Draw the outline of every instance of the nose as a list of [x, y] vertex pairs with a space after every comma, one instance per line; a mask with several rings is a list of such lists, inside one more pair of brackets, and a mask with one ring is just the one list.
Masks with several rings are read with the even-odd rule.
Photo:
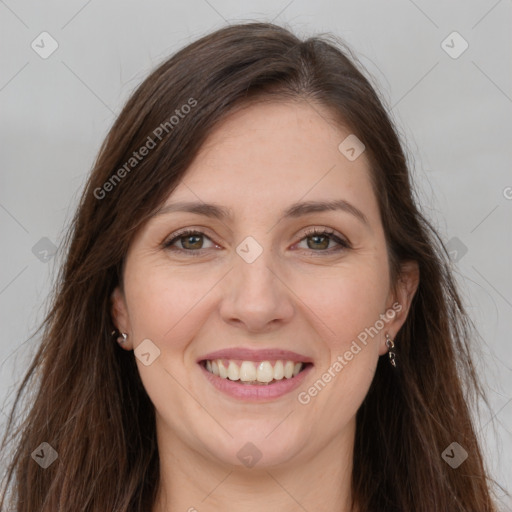
[[261, 332], [269, 332], [290, 322], [294, 314], [293, 293], [279, 273], [272, 261], [272, 256], [269, 251], [265, 251], [252, 263], [246, 262], [236, 254], [234, 258], [234, 267], [223, 282], [223, 298], [220, 308], [220, 314], [224, 321], [252, 333]]

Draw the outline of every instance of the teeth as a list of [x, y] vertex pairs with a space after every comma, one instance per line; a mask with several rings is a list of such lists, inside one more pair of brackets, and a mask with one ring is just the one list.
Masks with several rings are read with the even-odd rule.
[[245, 383], [252, 383], [257, 382], [267, 384], [275, 380], [289, 379], [296, 376], [300, 372], [303, 367], [303, 363], [291, 361], [275, 361], [274, 365], [269, 361], [264, 361], [257, 363], [250, 361], [216, 360], [208, 360], [206, 363], [206, 369], [211, 373], [222, 378], [234, 381], [240, 380]]
[[230, 360], [227, 372], [227, 377], [231, 380], [239, 380], [239, 368], [237, 364]]
[[245, 361], [241, 363], [239, 375], [241, 381], [248, 382], [256, 380], [257, 372], [255, 366], [252, 362]]
[[285, 378], [289, 379], [290, 378], [293, 376], [294, 364], [292, 361], [287, 361], [284, 367], [284, 374]]
[[276, 380], [280, 380], [284, 378], [284, 366], [282, 362], [283, 361], [277, 361], [275, 365], [274, 366], [274, 379]]
[[[267, 383], [272, 381], [274, 377], [274, 374], [272, 366], [269, 361], [263, 361], [258, 364], [257, 375], [257, 380], [260, 382]], [[251, 362], [250, 364], [254, 366]]]
[[228, 371], [226, 367], [224, 366], [223, 362], [219, 360], [218, 363], [219, 372], [219, 376], [223, 378], [227, 378], [228, 376]]

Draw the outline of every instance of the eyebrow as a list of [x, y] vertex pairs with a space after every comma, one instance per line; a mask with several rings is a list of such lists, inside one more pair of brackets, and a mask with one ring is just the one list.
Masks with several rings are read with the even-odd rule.
[[[368, 220], [362, 211], [347, 201], [342, 199], [328, 201], [311, 201], [294, 203], [283, 212], [281, 219], [288, 218], [297, 218], [308, 214], [329, 211], [344, 211], [354, 216], [365, 225], [369, 226]], [[233, 216], [230, 209], [215, 204], [209, 203], [190, 201], [192, 202], [178, 202], [169, 204], [164, 206], [155, 213], [155, 216], [175, 212], [185, 212], [197, 214], [218, 219], [222, 221], [231, 220]]]

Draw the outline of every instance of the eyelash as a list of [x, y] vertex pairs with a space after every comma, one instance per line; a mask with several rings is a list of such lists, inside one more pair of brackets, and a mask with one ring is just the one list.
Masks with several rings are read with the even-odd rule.
[[[324, 228], [313, 228], [305, 232], [303, 236], [299, 242], [309, 237], [316, 236], [326, 236], [340, 245], [340, 248], [322, 250], [318, 251], [310, 250], [308, 251], [315, 253], [322, 253], [329, 255], [350, 249], [352, 248], [349, 242], [335, 235], [334, 231]], [[163, 243], [163, 248], [178, 252], [184, 253], [195, 257], [203, 255], [203, 252], [209, 249], [203, 249], [193, 250], [178, 248], [172, 248], [172, 245], [181, 238], [188, 236], [196, 235], [203, 236], [209, 239], [214, 243], [206, 234], [198, 230], [190, 229], [185, 229], [171, 236], [173, 237]]]

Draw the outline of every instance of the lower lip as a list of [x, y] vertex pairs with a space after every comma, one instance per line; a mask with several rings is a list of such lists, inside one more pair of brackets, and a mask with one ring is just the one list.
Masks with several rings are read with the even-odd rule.
[[283, 379], [268, 385], [257, 385], [243, 384], [239, 381], [233, 381], [219, 377], [209, 372], [201, 363], [199, 365], [202, 371], [210, 383], [223, 393], [237, 399], [248, 401], [260, 402], [273, 400], [285, 395], [300, 386], [314, 365], [309, 365], [297, 375], [289, 379], [283, 378]]

